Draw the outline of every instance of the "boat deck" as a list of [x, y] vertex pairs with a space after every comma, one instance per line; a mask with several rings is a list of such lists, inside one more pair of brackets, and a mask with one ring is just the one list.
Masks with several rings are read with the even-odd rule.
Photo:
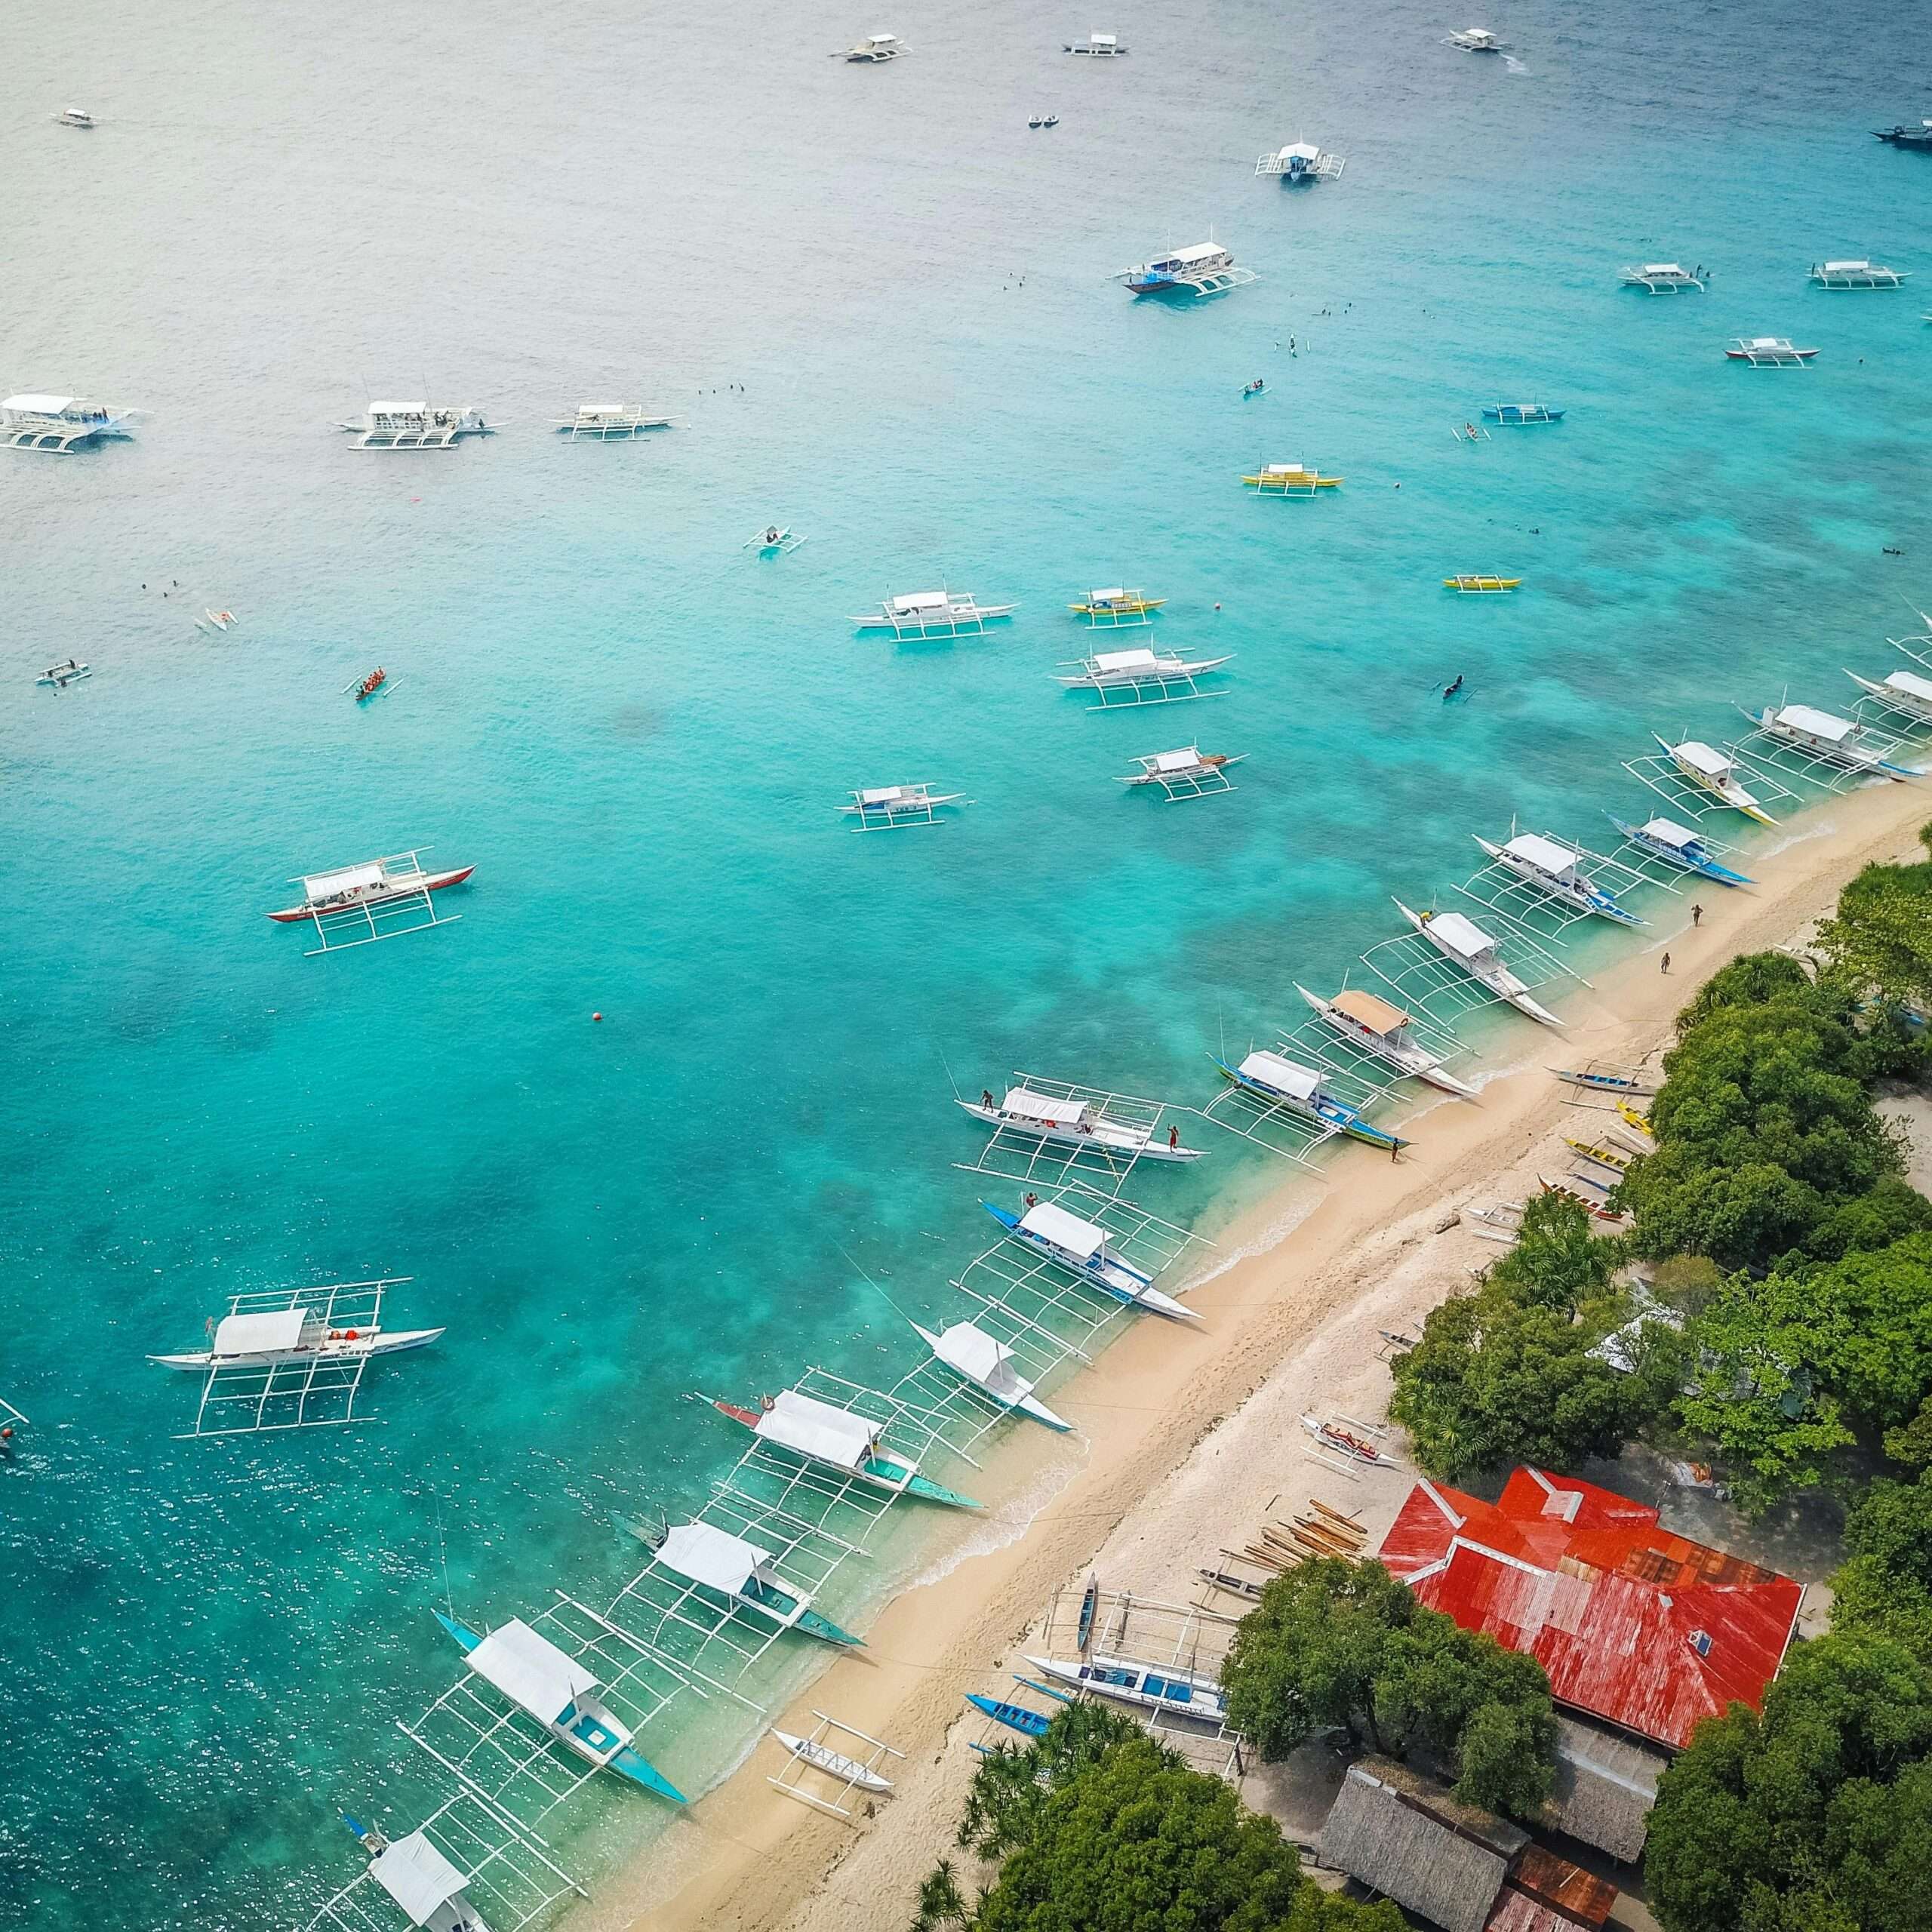
[[[1079, 1180], [1109, 1195], [1117, 1192], [1142, 1156], [1138, 1151], [1089, 1141], [1081, 1144], [1043, 1140], [1017, 1123], [1002, 1121], [995, 1125], [975, 1161], [954, 1164], [964, 1171], [998, 1177], [1044, 1192]], [[1093, 1106], [1103, 1121], [1126, 1128], [1151, 1142], [1188, 1118], [1198, 1118], [1198, 1110], [1016, 1072], [1013, 1084], [1046, 1098]]]

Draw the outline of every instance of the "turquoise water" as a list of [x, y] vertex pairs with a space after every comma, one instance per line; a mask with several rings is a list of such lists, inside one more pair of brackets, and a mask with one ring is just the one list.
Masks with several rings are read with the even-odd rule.
[[[1895, 79], [1922, 26], [1903, 5], [1655, 10], [1564, 5], [1494, 17], [1524, 71], [1453, 53], [1429, 9], [1136, 7], [1123, 63], [1070, 62], [1057, 47], [1096, 22], [983, 4], [928, 19], [586, 6], [564, 20], [487, 3], [436, 21], [352, 5], [317, 27], [220, 0], [163, 18], [86, 5], [14, 24], [1, 152], [15, 272], [0, 341], [5, 389], [70, 386], [154, 412], [137, 439], [81, 459], [1, 463], [5, 1092], [0, 1387], [35, 1423], [0, 1483], [11, 1804], [0, 1823], [0, 1916], [19, 1927], [225, 1928], [299, 1923], [310, 1890], [355, 1869], [337, 1807], [404, 1816], [434, 1792], [395, 1730], [452, 1676], [432, 1604], [491, 1621], [629, 1574], [608, 1510], [696, 1502], [737, 1447], [679, 1395], [771, 1387], [810, 1361], [889, 1383], [915, 1355], [853, 1258], [909, 1309], [939, 1311], [982, 1229], [948, 1092], [1021, 1067], [1201, 1101], [1209, 1048], [1255, 1037], [1394, 926], [1386, 897], [1446, 888], [1512, 813], [1592, 837], [1651, 728], [1724, 734], [1731, 700], [1842, 701], [1841, 662], [1883, 674], [1907, 596], [1932, 602], [1925, 374], [1932, 351], [1932, 162], [1881, 148], [1866, 130], [1924, 110]], [[391, 1318], [451, 1327], [438, 1348], [371, 1377], [375, 1424], [242, 1445], [183, 1443], [192, 1389], [144, 1363], [244, 1289], [387, 1272], [411, 1275]], [[1160, 640], [1238, 653], [1229, 696], [1147, 718], [1092, 716], [1048, 679], [1086, 641], [1062, 608], [1089, 584], [1128, 581], [1168, 597]], [[325, 960], [263, 918], [294, 872], [419, 844], [478, 870], [451, 928]], [[510, 426], [451, 454], [365, 456], [325, 428], [374, 392], [477, 403]], [[903, 648], [854, 636], [845, 615], [940, 580], [1023, 607], [986, 642]], [[1190, 309], [1134, 303], [1104, 276], [1211, 227], [1263, 280]], [[1249, 755], [1234, 798], [1168, 810], [1119, 789], [1129, 756], [1193, 738]], [[928, 777], [977, 801], [941, 832], [851, 838], [830, 811], [850, 786]], [[1264, 1176], [1218, 1141], [1211, 1161], [1135, 1189], [1159, 1212], [1211, 1225]], [[666, 404], [681, 426], [641, 445], [569, 446], [548, 419], [601, 395]], [[1251, 177], [1254, 155], [1302, 132], [1348, 155], [1343, 180], [1298, 193]], [[648, 1801], [595, 1790], [574, 1810], [592, 1869], [656, 1826]], [[1330, 501], [1256, 504], [1235, 481], [1254, 461], [1301, 458], [1348, 478]], [[1824, 296], [1803, 275], [1823, 255], [1871, 255], [1920, 272], [1905, 295]], [[1567, 405], [1564, 426], [1460, 447], [1451, 428], [1501, 395]], [[1622, 263], [1659, 257], [1715, 265], [1708, 297], [1651, 300], [1614, 286]], [[1722, 343], [1764, 331], [1820, 345], [1807, 374], [1730, 369]], [[666, 1735], [649, 1752], [688, 1789], [715, 1770], [728, 1741]], [[874, 25], [903, 32], [913, 52], [877, 72], [823, 57]], [[1521, 571], [1515, 598], [1454, 600], [1437, 586], [1456, 569]], [[774, 516], [811, 538], [776, 563], [738, 547]], [[98, 675], [57, 698], [31, 678], [72, 651]], [[338, 690], [378, 661], [398, 688], [360, 712]], [[45, 120], [71, 97], [102, 123], [88, 136]], [[242, 614], [229, 637], [191, 627], [207, 604]]]

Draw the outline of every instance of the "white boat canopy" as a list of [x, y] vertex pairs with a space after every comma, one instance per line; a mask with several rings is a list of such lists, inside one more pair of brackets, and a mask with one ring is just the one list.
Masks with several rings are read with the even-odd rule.
[[1821, 265], [1826, 273], [1869, 271], [1873, 264], [1867, 259], [1840, 260], [1827, 260]]
[[1346, 989], [1337, 994], [1329, 1003], [1331, 1007], [1368, 1030], [1379, 1035], [1392, 1035], [1409, 1023], [1411, 1015], [1374, 995], [1358, 990]]
[[894, 612], [904, 613], [946, 609], [949, 604], [949, 594], [943, 591], [917, 593], [894, 596], [891, 601]]
[[1191, 746], [1185, 749], [1164, 752], [1156, 755], [1152, 766], [1154, 771], [1164, 774], [1191, 771], [1202, 763], [1198, 748]]
[[1886, 687], [1906, 694], [1924, 702], [1932, 703], [1932, 681], [1912, 672], [1896, 671], [1888, 675], [1884, 681]]
[[862, 805], [878, 805], [893, 802], [909, 795], [909, 788], [903, 786], [863, 789], [858, 795]]
[[1278, 158], [1285, 161], [1292, 158], [1299, 158], [1312, 165], [1320, 158], [1320, 151], [1315, 143], [1306, 142], [1297, 142], [1286, 145], [1279, 150]]
[[1312, 1100], [1321, 1090], [1320, 1078], [1310, 1070], [1269, 1051], [1257, 1051], [1249, 1054], [1241, 1063], [1239, 1071], [1246, 1077], [1298, 1100]]
[[1096, 669], [1103, 672], [1116, 672], [1152, 666], [1157, 663], [1155, 654], [1149, 648], [1141, 648], [1097, 654], [1093, 661]]
[[1638, 829], [1644, 837], [1679, 851], [1685, 851], [1700, 843], [1699, 835], [1666, 817], [1659, 817], [1649, 820]]
[[1088, 602], [1098, 605], [1118, 602], [1126, 598], [1127, 592], [1122, 586], [1091, 590], [1088, 594]]
[[1850, 721], [1805, 705], [1786, 705], [1776, 712], [1776, 721], [1835, 744], [1850, 737], [1857, 728]]
[[1681, 763], [1706, 777], [1718, 780], [1735, 771], [1735, 761], [1703, 741], [1687, 740], [1673, 747], [1673, 755]]
[[1660, 277], [1687, 277], [1687, 272], [1677, 263], [1644, 264], [1640, 272], [1643, 275]]
[[467, 1655], [469, 1666], [512, 1702], [546, 1723], [558, 1723], [575, 1703], [596, 1691], [599, 1681], [589, 1671], [521, 1620], [514, 1620], [484, 1638]]
[[1496, 942], [1463, 915], [1452, 912], [1438, 913], [1427, 921], [1429, 934], [1464, 959], [1474, 959], [1494, 952]]
[[417, 1927], [427, 1927], [440, 1908], [461, 1896], [468, 1879], [419, 1829], [390, 1843], [371, 1863], [371, 1875]]
[[1161, 266], [1191, 265], [1217, 258], [1226, 252], [1220, 245], [1211, 242], [1192, 245], [1177, 251], [1155, 266]]
[[984, 1384], [992, 1380], [1003, 1366], [1012, 1359], [1013, 1352], [973, 1324], [962, 1321], [950, 1326], [939, 1336], [935, 1352], [940, 1359], [969, 1379]]
[[306, 1309], [299, 1307], [272, 1312], [229, 1315], [217, 1323], [211, 1351], [216, 1358], [295, 1349], [299, 1344], [308, 1314]]
[[1578, 878], [1577, 869], [1580, 854], [1539, 834], [1523, 834], [1512, 838], [1503, 849], [1540, 871], [1564, 881], [1574, 882]]
[[1021, 1087], [1008, 1090], [1001, 1111], [1037, 1121], [1067, 1126], [1076, 1126], [1087, 1116], [1088, 1103], [1075, 1100], [1051, 1098]]
[[1021, 1229], [1049, 1242], [1083, 1262], [1092, 1260], [1103, 1251], [1108, 1237], [1106, 1229], [1081, 1219], [1052, 1202], [1040, 1202], [1029, 1208], [1020, 1221]]
[[0, 408], [20, 413], [57, 417], [79, 399], [68, 396], [23, 394], [8, 398], [0, 404]]
[[370, 417], [422, 414], [429, 411], [429, 405], [426, 401], [372, 401], [367, 405]]
[[870, 1456], [882, 1426], [864, 1417], [791, 1389], [780, 1393], [761, 1417], [756, 1432], [761, 1437], [804, 1454], [851, 1469], [859, 1469]]
[[666, 1567], [694, 1581], [734, 1596], [739, 1595], [773, 1558], [773, 1553], [712, 1525], [694, 1521], [672, 1527], [656, 1553]]
[[333, 896], [345, 891], [362, 890], [382, 883], [386, 875], [380, 863], [371, 863], [303, 878], [305, 895], [311, 900]]

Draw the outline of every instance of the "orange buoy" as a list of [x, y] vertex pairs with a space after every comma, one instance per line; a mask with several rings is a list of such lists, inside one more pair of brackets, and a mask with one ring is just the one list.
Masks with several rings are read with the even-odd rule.
[[601, 1023], [603, 1017], [601, 1011], [594, 1011], [591, 1017], [594, 1023]]

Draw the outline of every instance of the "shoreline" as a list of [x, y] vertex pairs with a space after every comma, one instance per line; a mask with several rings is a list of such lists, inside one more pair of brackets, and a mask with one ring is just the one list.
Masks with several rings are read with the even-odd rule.
[[[1498, 1040], [1519, 1049], [1470, 1104], [1418, 1097], [1427, 1130], [1400, 1163], [1344, 1151], [1324, 1184], [1294, 1174], [1251, 1203], [1221, 1235], [1235, 1258], [1189, 1294], [1207, 1319], [1199, 1331], [1148, 1321], [1135, 1324], [1053, 1398], [1077, 1425], [1085, 1458], [1015, 1537], [969, 1557], [945, 1549], [878, 1614], [864, 1653], [836, 1660], [768, 1723], [808, 1732], [816, 1706], [905, 1751], [894, 1793], [848, 1825], [786, 1799], [764, 1781], [783, 1761], [761, 1739], [728, 1777], [563, 1921], [568, 1932], [803, 1932], [836, 1917], [844, 1932], [897, 1932], [911, 1915], [918, 1878], [947, 1854], [974, 1758], [949, 1740], [969, 1688], [989, 1689], [1059, 1587], [1100, 1564], [1107, 1582], [1183, 1603], [1198, 1599], [1195, 1565], [1231, 1536], [1309, 1476], [1294, 1418], [1309, 1400], [1378, 1414], [1389, 1395], [1377, 1331], [1411, 1325], [1497, 1251], [1456, 1223], [1457, 1211], [1478, 1195], [1529, 1187], [1558, 1127], [1574, 1125], [1574, 1091], [1549, 1080], [1545, 1063], [1601, 1057], [1635, 1065], [1666, 1044], [1675, 1014], [1706, 978], [1737, 954], [1778, 946], [1828, 907], [1863, 863], [1912, 854], [1932, 799], [1908, 783], [1823, 798], [1792, 822], [1776, 849], [1752, 854], [1757, 887], [1686, 893], [1672, 905], [1684, 920], [1567, 992], [1561, 1035], [1515, 1022]], [[1015, 1429], [983, 1472], [995, 1512], [1039, 1480], [1039, 1443]], [[1356, 1495], [1374, 1542], [1414, 1478], [1407, 1470], [1369, 1472]], [[1702, 928], [1687, 923], [1693, 897], [1706, 903]]]

